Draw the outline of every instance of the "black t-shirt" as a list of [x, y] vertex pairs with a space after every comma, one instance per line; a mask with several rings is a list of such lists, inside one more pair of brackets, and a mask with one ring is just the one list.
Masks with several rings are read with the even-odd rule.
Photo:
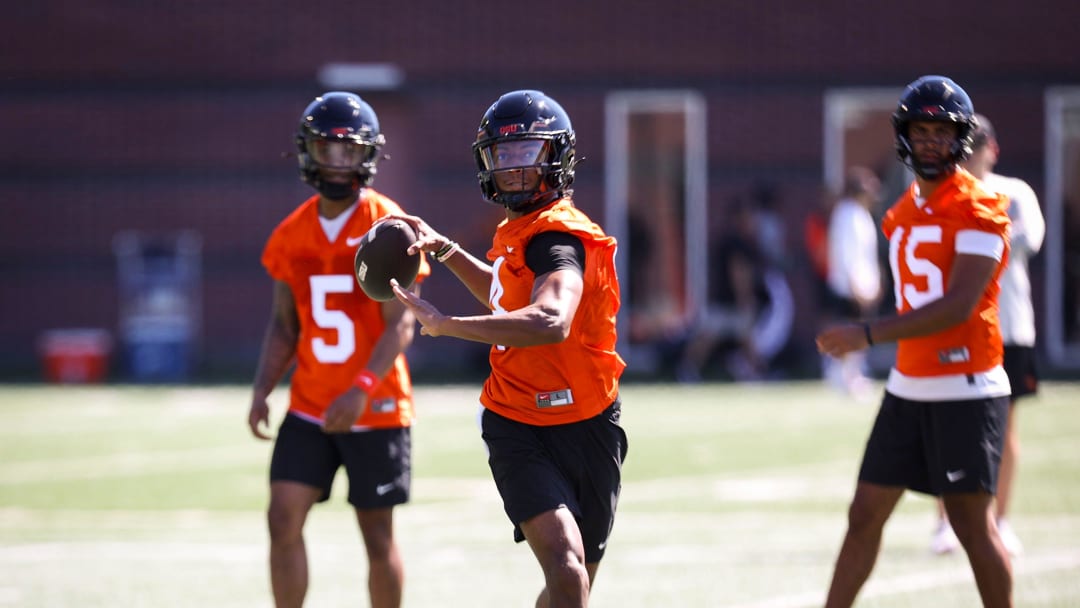
[[564, 232], [542, 232], [533, 237], [526, 246], [525, 257], [526, 265], [538, 276], [560, 269], [575, 269], [584, 276], [585, 250], [582, 241], [574, 235]]

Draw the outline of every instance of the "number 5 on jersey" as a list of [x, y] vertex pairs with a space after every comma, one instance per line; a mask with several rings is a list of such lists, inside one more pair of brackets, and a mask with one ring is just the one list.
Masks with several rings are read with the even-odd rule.
[[321, 328], [335, 330], [338, 336], [337, 344], [328, 344], [321, 336], [312, 337], [312, 351], [316, 359], [321, 363], [344, 363], [355, 351], [355, 325], [346, 313], [340, 310], [331, 310], [327, 308], [327, 295], [333, 293], [352, 293], [356, 282], [352, 275], [315, 275], [310, 277], [312, 317], [316, 325]]
[[[916, 251], [921, 244], [940, 244], [942, 240], [942, 226], [914, 226], [908, 235], [903, 227], [896, 227], [890, 239], [889, 259], [893, 277], [896, 306], [897, 311], [903, 311], [905, 301], [911, 309], [917, 309], [933, 301], [941, 298], [944, 294], [943, 270], [931, 260], [917, 256]], [[899, 260], [902, 248], [906, 272], [902, 272]]]

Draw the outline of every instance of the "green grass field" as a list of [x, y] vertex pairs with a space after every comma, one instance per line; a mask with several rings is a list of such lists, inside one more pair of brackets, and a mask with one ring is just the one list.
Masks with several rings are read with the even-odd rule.
[[[264, 516], [270, 444], [254, 440], [246, 430], [247, 387], [176, 388], [0, 386], [0, 409], [6, 422], [0, 430], [0, 607], [270, 607]], [[618, 520], [592, 596], [594, 607], [684, 607], [796, 608], [821, 605], [845, 524], [845, 514], [861, 453], [877, 405], [856, 404], [812, 382], [760, 385], [625, 385], [623, 421], [631, 439]], [[529, 607], [543, 580], [527, 546], [514, 544], [488, 471], [475, 423], [477, 386], [421, 386], [417, 391], [420, 419], [414, 430], [414, 502], [397, 510], [397, 529], [407, 565], [406, 606]], [[1014, 562], [1016, 605], [1030, 607], [1080, 606], [1080, 384], [1045, 383], [1039, 396], [1023, 404], [1020, 419], [1024, 448], [1012, 520], [1028, 551]], [[932, 556], [927, 549], [934, 520], [931, 500], [908, 493], [887, 528], [882, 555], [858, 605], [870, 607], [976, 606], [980, 604], [964, 556]], [[311, 569], [310, 606], [365, 606], [365, 559], [358, 531], [344, 499], [345, 480], [339, 477], [332, 500], [313, 511], [306, 531]], [[283, 415], [286, 391], [280, 389], [272, 400], [276, 421]]]

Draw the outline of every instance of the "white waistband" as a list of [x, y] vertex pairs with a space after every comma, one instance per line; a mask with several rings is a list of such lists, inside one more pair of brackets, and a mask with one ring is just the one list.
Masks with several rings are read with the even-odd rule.
[[986, 371], [972, 374], [959, 374], [940, 376], [918, 377], [905, 375], [894, 368], [890, 372], [886, 386], [887, 391], [901, 398], [917, 401], [941, 401], [964, 400], [991, 397], [1007, 396], [1012, 393], [1008, 377], [1001, 365]]

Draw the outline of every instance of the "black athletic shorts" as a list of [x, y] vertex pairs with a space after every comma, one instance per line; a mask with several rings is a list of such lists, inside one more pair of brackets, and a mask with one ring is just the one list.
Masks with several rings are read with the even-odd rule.
[[574, 515], [583, 537], [586, 563], [598, 563], [604, 553], [612, 527], [621, 486], [621, 467], [627, 452], [627, 437], [619, 423], [620, 403], [617, 398], [612, 405], [593, 418], [575, 423], [551, 426], [535, 426], [514, 421], [486, 409], [481, 413], [482, 436], [489, 450], [489, 464], [506, 513], [514, 526], [514, 538], [517, 543], [525, 540], [519, 524], [543, 513], [565, 505]]
[[860, 481], [889, 486], [899, 486], [936, 496], [947, 493], [995, 492], [1008, 414], [1009, 400], [1007, 396], [960, 401], [924, 402], [906, 400], [886, 392], [867, 444], [859, 475]]
[[1037, 394], [1038, 384], [1038, 375], [1036, 354], [1034, 347], [1006, 345], [1004, 349], [1004, 355], [1003, 366], [1010, 382], [1012, 393], [1011, 397], [1014, 402], [1024, 396]]
[[270, 481], [294, 481], [321, 489], [320, 502], [328, 500], [337, 470], [344, 465], [349, 482], [348, 503], [359, 509], [373, 509], [390, 507], [407, 502], [409, 498], [411, 475], [411, 437], [409, 428], [391, 429], [377, 429], [339, 434], [326, 434], [318, 424], [289, 413], [280, 426], [272, 455], [270, 470]]

